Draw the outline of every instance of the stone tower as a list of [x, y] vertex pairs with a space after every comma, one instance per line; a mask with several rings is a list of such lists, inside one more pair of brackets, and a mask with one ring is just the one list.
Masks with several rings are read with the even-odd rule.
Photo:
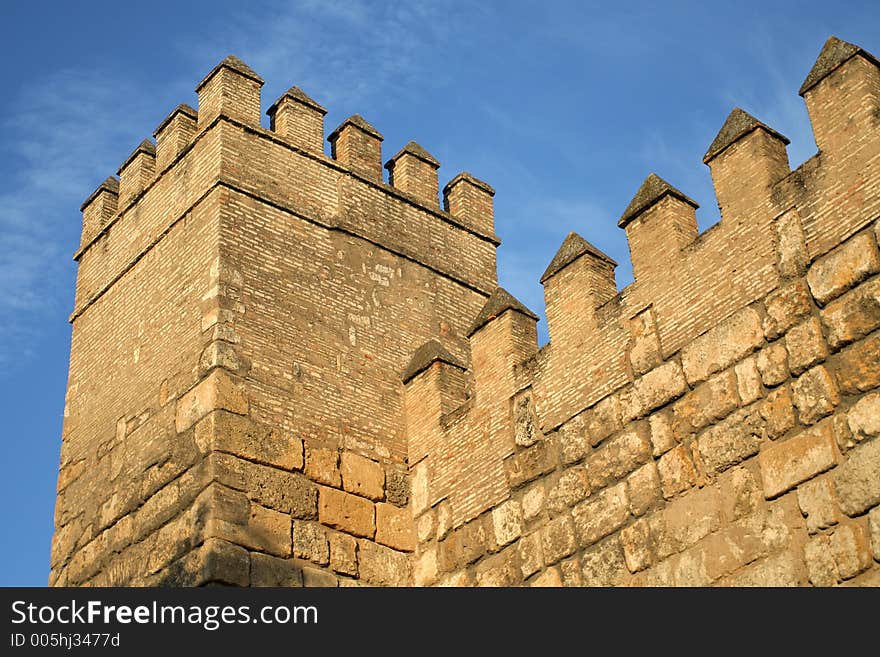
[[294, 86], [269, 107], [270, 130], [260, 127], [261, 77], [237, 58], [228, 56], [197, 85], [198, 109], [179, 105], [110, 177], [82, 204], [83, 218], [50, 584], [63, 585], [370, 585], [877, 584], [880, 579], [880, 258], [880, 64], [869, 52], [831, 37], [802, 87], [820, 152], [793, 172], [789, 168], [785, 137], [739, 108], [732, 112], [706, 153], [723, 221], [698, 235], [694, 200], [652, 173], [620, 217], [630, 249], [636, 282], [618, 292], [612, 259], [572, 232], [542, 276], [551, 342], [538, 350], [534, 314], [497, 285], [492, 187], [464, 172], [439, 189], [437, 159], [413, 141], [382, 165], [382, 134], [357, 114], [330, 133], [331, 158], [323, 153], [325, 108]]

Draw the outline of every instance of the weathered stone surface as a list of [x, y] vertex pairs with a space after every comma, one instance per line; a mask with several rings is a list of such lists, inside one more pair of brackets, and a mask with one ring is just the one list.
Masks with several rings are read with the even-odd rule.
[[840, 390], [844, 393], [851, 394], [870, 390], [880, 386], [880, 334], [876, 334], [847, 347], [833, 358], [833, 367]]
[[880, 258], [873, 237], [866, 231], [850, 239], [843, 245], [813, 263], [808, 272], [807, 279], [813, 296], [820, 304], [824, 304], [838, 296], [868, 276], [880, 270]]
[[317, 517], [317, 487], [301, 474], [261, 465], [240, 459], [224, 453], [215, 453], [210, 457], [214, 467], [214, 479], [232, 488], [245, 491], [250, 499], [262, 505], [290, 515], [298, 519], [313, 519]]
[[474, 562], [487, 552], [490, 540], [481, 518], [454, 529], [441, 544], [438, 556], [441, 572], [451, 572], [462, 568]]
[[324, 525], [357, 536], [372, 538], [375, 533], [375, 517], [374, 506], [371, 502], [360, 497], [330, 488], [322, 487], [319, 492], [319, 519]]
[[764, 385], [772, 387], [778, 385], [788, 379], [789, 373], [787, 363], [787, 354], [783, 340], [772, 344], [766, 347], [759, 352], [756, 357], [758, 369], [761, 375]]
[[790, 329], [785, 338], [785, 342], [788, 354], [789, 369], [793, 375], [798, 375], [810, 367], [823, 361], [828, 356], [828, 351], [819, 321], [816, 317], [812, 317]]
[[584, 428], [590, 444], [594, 446], [622, 427], [620, 413], [619, 401], [617, 397], [612, 395], [601, 400], [591, 409], [584, 414]]
[[647, 520], [641, 519], [620, 531], [620, 541], [623, 548], [626, 565], [630, 572], [634, 573], [643, 570], [651, 565], [653, 553], [650, 529]]
[[562, 587], [562, 579], [558, 568], [552, 567], [543, 572], [528, 584], [532, 587]]
[[830, 547], [841, 579], [850, 579], [870, 567], [872, 563], [872, 555], [868, 536], [861, 524], [845, 524], [835, 529], [830, 539]]
[[362, 539], [358, 541], [358, 551], [359, 573], [361, 580], [368, 584], [379, 586], [408, 586], [411, 582], [411, 568], [408, 555], [377, 544], [371, 541]]
[[331, 532], [329, 539], [329, 550], [330, 566], [335, 572], [356, 577], [358, 573], [357, 564], [357, 541], [352, 537], [342, 533], [336, 532]]
[[201, 493], [194, 504], [196, 523], [195, 530], [197, 538], [219, 538], [238, 545], [284, 557], [289, 556], [291, 548], [291, 521], [290, 516], [250, 502], [245, 494], [214, 484]]
[[674, 434], [679, 442], [686, 440], [697, 431], [713, 422], [726, 416], [739, 405], [736, 376], [733, 370], [727, 370], [711, 378], [678, 401], [673, 406], [673, 428]]
[[504, 465], [510, 484], [514, 488], [522, 484], [533, 480], [541, 475], [551, 471], [556, 467], [556, 457], [553, 444], [548, 440], [544, 440], [505, 459]]
[[372, 500], [380, 500], [384, 498], [385, 472], [381, 465], [357, 454], [350, 452], [344, 452], [341, 457], [340, 470], [343, 487], [346, 491], [366, 497]]
[[757, 562], [738, 572], [724, 582], [727, 586], [744, 587], [785, 587], [798, 586], [801, 581], [797, 560], [791, 552], [785, 551]]
[[517, 544], [522, 575], [524, 578], [528, 578], [543, 567], [544, 561], [540, 531], [537, 531], [522, 538]]
[[436, 513], [432, 508], [415, 519], [416, 536], [418, 543], [423, 543], [427, 542], [436, 535]]
[[177, 401], [175, 424], [176, 430], [180, 433], [188, 429], [199, 420], [214, 410], [225, 410], [242, 415], [248, 413], [248, 400], [240, 385], [224, 369], [215, 369], [208, 376], [198, 383]]
[[782, 335], [797, 322], [810, 313], [812, 306], [810, 296], [806, 284], [802, 281], [798, 280], [779, 289], [766, 297], [765, 304], [767, 314], [763, 321], [763, 330], [768, 340], [774, 340]]
[[432, 546], [428, 548], [421, 554], [416, 557], [413, 568], [413, 583], [417, 586], [428, 586], [432, 584], [436, 581], [438, 573], [437, 548]]
[[539, 481], [529, 486], [523, 494], [521, 503], [523, 518], [526, 522], [533, 520], [541, 514], [544, 509], [545, 497], [545, 487], [543, 482]]
[[296, 521], [293, 525], [292, 545], [293, 549], [293, 556], [310, 561], [319, 565], [326, 565], [330, 563], [329, 543], [324, 529], [319, 523], [303, 521]]
[[851, 517], [858, 515], [880, 503], [880, 441], [872, 440], [853, 449], [848, 454], [848, 459], [836, 469], [833, 476], [837, 498], [844, 513]]
[[426, 510], [431, 503], [429, 487], [429, 472], [427, 460], [423, 460], [413, 466], [410, 480], [411, 486], [410, 491], [413, 515], [417, 515]]
[[661, 411], [650, 416], [649, 420], [652, 449], [652, 453], [654, 457], [658, 457], [674, 447], [677, 444], [672, 429], [671, 414], [666, 411]]
[[158, 579], [149, 583], [158, 586], [190, 587], [214, 585], [248, 586], [250, 582], [250, 560], [248, 552], [239, 546], [220, 539], [206, 539], [204, 544], [183, 558], [176, 561], [163, 571], [157, 574]]
[[868, 516], [868, 525], [870, 537], [874, 559], [880, 563], [880, 505], [871, 510]]
[[576, 556], [570, 559], [565, 560], [559, 564], [562, 578], [563, 586], [568, 587], [579, 587], [583, 586], [581, 570], [581, 565], [579, 560]]
[[522, 535], [523, 527], [523, 522], [522, 511], [519, 503], [514, 500], [508, 500], [491, 511], [491, 521], [493, 536], [493, 548], [498, 549], [507, 545], [517, 539]]
[[639, 418], [682, 395], [687, 387], [681, 366], [675, 361], [669, 361], [634, 381], [621, 403], [623, 416], [627, 419]]
[[712, 374], [724, 369], [740, 360], [762, 344], [764, 338], [758, 313], [753, 308], [745, 308], [711, 329], [682, 349], [682, 363], [687, 382], [693, 385], [706, 379]]
[[798, 503], [806, 521], [807, 530], [811, 533], [815, 533], [819, 530], [829, 527], [837, 523], [837, 505], [834, 490], [830, 478], [824, 477], [801, 484], [798, 488]]
[[649, 440], [649, 428], [646, 422], [641, 422], [634, 425], [632, 429], [624, 432], [593, 452], [586, 460], [587, 471], [591, 488], [597, 490], [621, 478], [649, 459], [651, 455], [651, 448]]
[[859, 443], [868, 438], [880, 436], [880, 393], [872, 393], [859, 400], [850, 410], [847, 416], [852, 438]]
[[693, 452], [699, 458], [702, 468], [709, 473], [720, 472], [757, 453], [760, 448], [762, 428], [759, 415], [752, 406], [732, 414], [719, 423], [704, 430], [694, 444]]
[[657, 467], [653, 461], [649, 462], [634, 471], [627, 479], [627, 487], [631, 513], [635, 516], [640, 516], [647, 512], [660, 498], [661, 494], [660, 482]]
[[760, 415], [764, 423], [762, 436], [773, 440], [778, 439], [795, 426], [795, 418], [793, 402], [789, 386], [785, 385], [771, 391], [765, 399], [758, 406]]
[[614, 586], [621, 585], [627, 582], [629, 575], [626, 565], [623, 550], [617, 535], [610, 537], [586, 550], [581, 558], [582, 570], [582, 578], [584, 586]]
[[835, 349], [861, 338], [880, 326], [880, 279], [875, 279], [862, 285], [829, 304], [820, 313], [822, 323], [828, 337], [828, 344]]
[[483, 587], [502, 587], [513, 586], [521, 582], [521, 577], [517, 553], [514, 546], [499, 554], [490, 556], [479, 563], [476, 568], [476, 577], [477, 585]]
[[758, 399], [763, 395], [762, 378], [759, 370], [757, 366], [757, 356], [751, 356], [736, 365], [734, 369], [737, 383], [737, 389], [741, 404], [748, 404]]
[[378, 503], [375, 508], [376, 520], [376, 541], [400, 551], [411, 551], [415, 549], [415, 542], [413, 520], [409, 509], [401, 508], [385, 503]]
[[386, 501], [399, 507], [406, 507], [409, 501], [410, 489], [409, 479], [406, 473], [395, 469], [390, 469], [386, 471]]
[[760, 464], [765, 498], [773, 498], [820, 473], [835, 466], [839, 459], [839, 454], [832, 430], [831, 422], [825, 421], [787, 440], [770, 445], [760, 453], [758, 459]]
[[303, 582], [303, 587], [309, 587], [334, 588], [339, 585], [339, 580], [333, 574], [321, 569], [308, 566], [302, 566]]
[[257, 587], [303, 587], [303, 580], [302, 569], [296, 563], [289, 559], [281, 559], [255, 552], [250, 554], [250, 585]]
[[732, 522], [740, 519], [752, 513], [758, 506], [763, 499], [762, 491], [755, 477], [747, 466], [738, 466], [727, 471], [719, 477], [721, 492], [723, 516], [727, 521]]
[[573, 553], [577, 547], [573, 525], [571, 517], [567, 515], [562, 515], [547, 523], [541, 531], [541, 541], [544, 560], [546, 565], [554, 564]]
[[690, 455], [690, 449], [682, 444], [662, 456], [657, 465], [664, 498], [670, 498], [694, 485], [696, 476], [695, 470]]
[[575, 507], [572, 511], [579, 544], [584, 547], [592, 544], [616, 530], [625, 523], [630, 516], [628, 499], [625, 482], [601, 491]]
[[514, 402], [514, 437], [516, 445], [523, 447], [528, 447], [534, 444], [542, 438], [535, 415], [533, 397], [529, 391], [520, 395]]
[[450, 504], [448, 500], [442, 500], [436, 507], [437, 523], [436, 521], [437, 530], [436, 537], [438, 541], [442, 540], [448, 535], [452, 528], [452, 512]]
[[831, 548], [829, 537], [822, 534], [811, 539], [805, 546], [804, 554], [810, 583], [814, 586], [821, 587], [835, 586], [839, 580], [839, 574]]
[[586, 413], [582, 413], [567, 422], [558, 431], [562, 463], [567, 465], [579, 461], [590, 452], [589, 437], [585, 428], [585, 421]]
[[304, 462], [302, 440], [295, 436], [255, 422], [249, 418], [220, 410], [211, 413], [196, 425], [195, 434], [195, 441], [203, 453], [213, 450], [229, 453], [237, 457], [287, 470], [301, 470]]
[[577, 465], [567, 469], [561, 474], [556, 482], [550, 489], [547, 495], [546, 506], [552, 513], [558, 513], [571, 508], [575, 504], [590, 495], [591, 491], [586, 466]]
[[306, 444], [305, 451], [305, 474], [313, 481], [335, 487], [341, 487], [341, 477], [338, 465], [339, 459], [338, 450], [334, 448], [315, 446]]
[[825, 366], [819, 365], [801, 375], [793, 384], [792, 389], [794, 403], [798, 410], [798, 417], [803, 424], [813, 424], [823, 417], [831, 413], [840, 401], [839, 391], [834, 381]]
[[717, 489], [713, 488], [694, 489], [689, 493], [672, 501], [661, 511], [655, 513], [647, 518], [657, 558], [661, 559], [686, 549], [710, 533], [719, 529], [722, 523], [722, 513], [720, 496]]

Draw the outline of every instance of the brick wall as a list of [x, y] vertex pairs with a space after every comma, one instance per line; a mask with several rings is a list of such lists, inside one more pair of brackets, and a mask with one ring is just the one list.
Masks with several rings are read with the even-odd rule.
[[819, 585], [880, 583], [880, 153], [880, 66], [866, 51], [831, 38], [802, 88], [820, 151], [796, 171], [789, 171], [783, 136], [740, 109], [732, 112], [707, 153], [723, 221], [699, 236], [691, 199], [656, 175], [649, 176], [621, 218], [634, 263], [635, 283], [617, 293], [611, 260], [578, 235], [570, 234], [543, 276], [551, 342], [538, 350], [534, 314], [497, 286], [491, 186], [463, 172], [444, 186], [441, 211], [436, 159], [413, 141], [388, 161], [389, 184], [382, 182], [381, 133], [356, 114], [330, 134], [334, 158], [318, 147], [325, 109], [294, 86], [269, 108], [273, 130], [259, 127], [261, 77], [233, 56], [223, 61], [199, 84], [199, 111], [180, 105], [158, 129], [159, 153], [143, 142], [121, 169], [122, 183], [108, 179], [85, 204], [50, 584], [422, 585]]

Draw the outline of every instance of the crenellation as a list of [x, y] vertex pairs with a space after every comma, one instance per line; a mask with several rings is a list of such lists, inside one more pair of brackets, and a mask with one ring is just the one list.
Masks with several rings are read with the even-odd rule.
[[156, 129], [157, 148], [147, 141], [84, 202], [72, 344], [49, 582], [54, 585], [528, 585], [876, 585], [878, 580], [880, 309], [880, 134], [877, 130], [878, 60], [858, 47], [831, 38], [803, 88], [820, 153], [789, 172], [785, 136], [736, 108], [706, 152], [723, 221], [698, 235], [695, 202], [652, 173], [617, 222], [626, 231], [636, 281], [618, 292], [612, 260], [575, 232], [569, 234], [542, 276], [551, 342], [538, 349], [535, 314], [497, 285], [492, 187], [464, 172], [450, 180], [438, 201], [437, 161], [413, 141], [388, 161], [389, 185], [381, 177], [381, 134], [356, 114], [330, 135], [333, 157], [322, 154], [324, 109], [294, 86], [269, 108], [271, 131], [259, 127], [260, 77], [235, 57], [226, 58], [198, 85], [199, 113], [182, 104]]

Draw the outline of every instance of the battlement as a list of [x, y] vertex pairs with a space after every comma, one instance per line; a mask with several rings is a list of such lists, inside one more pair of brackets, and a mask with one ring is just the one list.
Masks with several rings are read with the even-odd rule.
[[700, 234], [695, 200], [653, 172], [640, 184], [618, 220], [629, 246], [635, 281], [618, 292], [614, 261], [575, 231], [569, 233], [542, 275], [550, 342], [538, 348], [535, 314], [496, 283], [493, 187], [464, 171], [440, 187], [438, 159], [411, 140], [382, 166], [382, 133], [356, 113], [329, 134], [331, 156], [324, 154], [324, 107], [294, 85], [268, 108], [270, 129], [260, 126], [262, 78], [235, 56], [225, 58], [197, 85], [198, 109], [180, 104], [125, 161], [84, 203], [70, 370], [52, 562], [55, 584], [418, 585], [806, 584], [877, 583], [880, 459], [880, 342], [880, 63], [863, 49], [831, 37], [801, 88], [820, 151], [792, 172], [784, 135], [738, 107], [733, 109], [702, 158], [710, 169], [722, 221]]

